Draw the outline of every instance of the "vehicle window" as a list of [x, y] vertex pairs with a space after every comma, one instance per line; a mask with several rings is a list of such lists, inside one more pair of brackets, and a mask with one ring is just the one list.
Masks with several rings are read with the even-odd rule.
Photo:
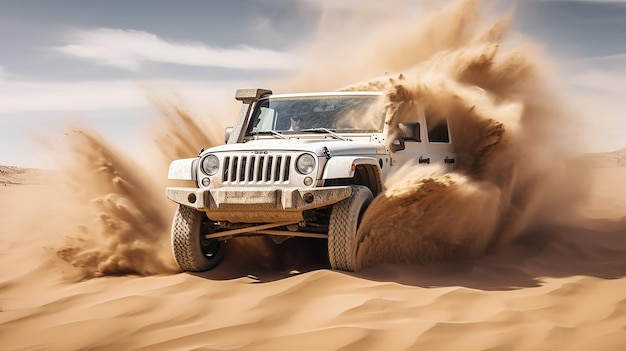
[[258, 123], [256, 127], [260, 130], [271, 130], [274, 128], [275, 122], [275, 110], [269, 108], [263, 107], [262, 106], [259, 110], [260, 112], [258, 118]]
[[449, 143], [450, 141], [448, 128], [448, 124], [446, 119], [427, 114], [426, 117], [426, 122], [428, 130], [428, 134], [429, 142], [436, 142]]
[[325, 128], [340, 132], [381, 132], [384, 125], [384, 98], [379, 95], [339, 95], [337, 96], [312, 96], [286, 97], [265, 99], [258, 102], [249, 125], [248, 134], [266, 131], [288, 132], [314, 128]]

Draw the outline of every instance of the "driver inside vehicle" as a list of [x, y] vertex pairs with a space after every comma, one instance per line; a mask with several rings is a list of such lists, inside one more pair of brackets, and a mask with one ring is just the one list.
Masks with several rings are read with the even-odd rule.
[[301, 120], [300, 116], [296, 115], [292, 115], [290, 118], [290, 128], [287, 130], [292, 131], [298, 131], [298, 130], [302, 129], [300, 124]]

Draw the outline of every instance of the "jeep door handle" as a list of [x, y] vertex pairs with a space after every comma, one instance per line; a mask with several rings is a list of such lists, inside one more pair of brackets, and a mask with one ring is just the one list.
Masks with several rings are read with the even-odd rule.
[[424, 158], [420, 156], [419, 160], [418, 161], [419, 164], [426, 163], [426, 164], [430, 164], [430, 158]]
[[444, 163], [449, 164], [453, 164], [455, 163], [455, 159], [454, 158], [450, 158], [446, 157], [444, 160]]

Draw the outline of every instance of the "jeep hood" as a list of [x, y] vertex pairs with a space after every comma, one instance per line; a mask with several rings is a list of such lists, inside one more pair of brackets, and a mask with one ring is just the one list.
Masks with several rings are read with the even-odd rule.
[[354, 141], [334, 139], [297, 139], [270, 139], [254, 140], [243, 143], [231, 144], [227, 144], [207, 149], [201, 154], [228, 152], [249, 152], [262, 150], [267, 151], [307, 151], [313, 153], [318, 156], [324, 156], [325, 148], [327, 149], [331, 156], [358, 155], [364, 155], [385, 154], [385, 146], [379, 143], [359, 141]]

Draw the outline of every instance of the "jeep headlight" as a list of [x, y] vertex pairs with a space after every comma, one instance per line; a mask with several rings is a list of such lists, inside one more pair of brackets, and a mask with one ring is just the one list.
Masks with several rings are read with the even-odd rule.
[[301, 154], [303, 155], [299, 156], [296, 162], [296, 167], [299, 173], [304, 174], [302, 175], [307, 175], [309, 174], [314, 170], [316, 162], [315, 158], [312, 155], [308, 154]]
[[214, 155], [209, 155], [202, 160], [201, 167], [202, 171], [207, 175], [211, 176], [217, 173], [219, 169], [219, 159]]

